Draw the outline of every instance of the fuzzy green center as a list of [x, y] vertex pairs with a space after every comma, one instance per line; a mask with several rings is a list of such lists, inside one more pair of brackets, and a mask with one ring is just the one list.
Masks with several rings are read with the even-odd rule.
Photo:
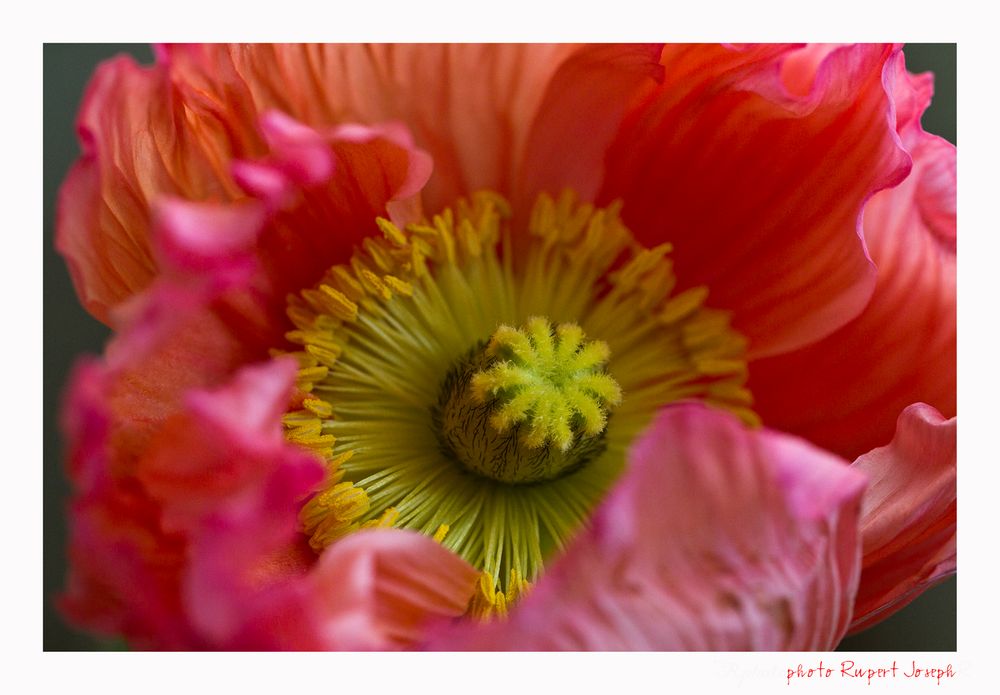
[[523, 329], [501, 325], [486, 344], [473, 349], [451, 371], [444, 382], [434, 421], [444, 450], [469, 471], [504, 483], [530, 483], [549, 480], [574, 471], [602, 452], [609, 408], [621, 403], [622, 390], [604, 368], [611, 352], [604, 341], [585, 341], [582, 329], [572, 322], [555, 327], [545, 318], [531, 317]]

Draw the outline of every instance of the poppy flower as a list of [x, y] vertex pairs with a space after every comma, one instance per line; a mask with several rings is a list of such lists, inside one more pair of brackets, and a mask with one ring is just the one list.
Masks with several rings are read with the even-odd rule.
[[75, 623], [148, 649], [832, 649], [847, 632], [879, 621], [955, 570], [955, 150], [919, 126], [932, 93], [931, 76], [908, 74], [899, 46], [208, 45], [160, 47], [150, 68], [120, 57], [99, 67], [78, 116], [82, 153], [59, 194], [57, 241], [84, 307], [115, 330], [104, 355], [77, 366], [63, 413], [72, 454], [71, 570], [61, 607]]

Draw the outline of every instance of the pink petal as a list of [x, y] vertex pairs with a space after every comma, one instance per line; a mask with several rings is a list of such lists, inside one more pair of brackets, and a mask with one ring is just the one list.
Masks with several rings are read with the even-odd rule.
[[[245, 491], [223, 490], [192, 526], [191, 562], [186, 574], [185, 599], [190, 618], [214, 647], [232, 649], [396, 649], [411, 646], [420, 638], [427, 623], [464, 614], [479, 572], [427, 536], [406, 531], [384, 530], [354, 533], [326, 549], [318, 562], [299, 531], [296, 509], [319, 478], [319, 461], [295, 462], [296, 452], [275, 453], [275, 447], [266, 445], [242, 476], [250, 484]], [[203, 440], [202, 445], [214, 453], [215, 463], [203, 467], [206, 474], [221, 474], [254, 454], [239, 448], [228, 451]], [[189, 495], [203, 497], [220, 484], [208, 481], [189, 490]], [[185, 504], [178, 495], [170, 507]]]
[[265, 223], [264, 206], [254, 202], [241, 205], [225, 205], [209, 203], [195, 203], [165, 196], [158, 199], [155, 214], [157, 231], [156, 238], [159, 253], [165, 262], [182, 272], [223, 272], [228, 269], [245, 265], [250, 262], [255, 243]]
[[61, 611], [75, 623], [102, 634], [125, 636], [135, 648], [188, 648], [200, 644], [181, 607], [179, 575], [186, 559], [182, 537], [164, 532], [159, 522], [157, 505], [134, 479], [115, 475], [109, 464], [112, 432], [107, 403], [107, 380], [100, 364], [84, 363], [75, 368], [64, 413], [64, 430], [69, 445], [69, 473], [77, 491], [70, 507], [69, 568], [65, 592], [57, 599]]
[[221, 389], [193, 392], [188, 397], [189, 411], [194, 419], [202, 420], [219, 435], [227, 434], [245, 439], [250, 448], [279, 446], [283, 441], [280, 417], [287, 410], [296, 371], [296, 364], [293, 359], [283, 358], [257, 365], [244, 367]]
[[189, 393], [187, 410], [166, 425], [144, 459], [137, 477], [160, 503], [164, 526], [183, 531], [188, 541], [186, 566], [182, 570], [184, 607], [200, 638], [214, 648], [231, 649], [319, 648], [307, 606], [306, 577], [316, 559], [300, 530], [297, 513], [302, 502], [324, 477], [322, 461], [283, 440], [280, 418], [288, 403], [297, 366], [292, 361], [280, 360], [241, 369], [224, 387]]
[[728, 414], [692, 404], [666, 408], [631, 449], [627, 473], [584, 530], [504, 622], [447, 629], [429, 643], [435, 649], [598, 650], [820, 650], [834, 647], [847, 629], [860, 567], [857, 516], [865, 479], [842, 461], [804, 442], [775, 432], [748, 430]]
[[792, 94], [800, 96], [807, 96], [816, 85], [816, 79], [819, 69], [832, 52], [843, 44], [818, 44], [814, 43], [803, 47], [787, 55], [781, 64], [780, 71], [782, 85]]
[[[371, 587], [353, 580], [351, 599], [346, 605], [326, 593], [339, 578], [340, 563], [313, 579], [315, 557], [298, 528], [297, 508], [323, 475], [321, 461], [285, 441], [279, 425], [295, 374], [295, 364], [283, 360], [237, 370], [216, 361], [232, 355], [216, 343], [212, 295], [193, 292], [180, 304], [168, 278], [162, 278], [140, 298], [149, 306], [138, 308], [115, 343], [112, 361], [85, 369], [68, 419], [70, 442], [76, 442], [72, 469], [79, 491], [74, 507], [73, 568], [63, 606], [68, 616], [87, 628], [125, 635], [136, 646], [147, 648], [299, 649], [342, 648], [354, 637], [337, 633], [337, 626], [361, 615], [362, 596], [374, 610], [365, 639], [399, 647], [416, 638], [424, 621], [463, 613], [476, 572], [426, 537], [413, 551], [379, 547], [357, 552], [358, 561], [376, 565]], [[461, 587], [454, 584], [464, 571], [472, 575]], [[173, 313], [155, 308], [160, 301], [174, 307]], [[400, 577], [415, 577], [412, 587]]]
[[248, 339], [246, 343], [227, 321], [212, 311], [213, 301], [202, 294], [167, 284], [162, 284], [143, 294], [128, 307], [130, 323], [110, 343], [107, 350], [108, 399], [116, 428], [126, 441], [120, 442], [122, 450], [130, 455], [145, 448], [149, 437], [182, 406], [184, 396], [189, 389], [218, 385], [241, 364], [262, 357], [261, 348]]
[[[306, 481], [299, 497], [304, 497], [322, 477], [322, 468], [312, 455], [284, 441], [279, 420], [291, 398], [296, 366], [293, 360], [285, 359], [243, 368], [225, 385], [215, 390], [195, 391], [186, 396], [186, 408], [166, 422], [149, 444], [149, 451], [139, 460], [137, 476], [144, 486], [163, 506], [163, 523], [167, 529], [188, 528], [210, 513], [264, 485], [264, 481], [277, 470], [301, 471]], [[286, 509], [288, 522], [293, 527], [297, 509], [290, 501]]]
[[825, 57], [806, 96], [790, 95], [781, 82], [779, 71], [787, 48], [770, 46], [741, 48], [679, 45], [663, 52], [664, 84], [628, 116], [607, 157], [605, 180], [598, 200], [624, 199], [623, 217], [642, 242], [650, 245], [671, 240], [680, 288], [708, 285], [710, 304], [734, 311], [734, 325], [750, 338], [750, 355], [760, 357], [790, 350], [825, 336], [857, 315], [871, 296], [875, 274], [861, 238], [861, 213], [866, 200], [877, 191], [901, 181], [910, 167], [892, 126], [892, 103], [886, 91], [899, 53], [889, 46], [861, 45], [837, 49]]
[[322, 648], [311, 609], [307, 578], [317, 559], [299, 530], [296, 512], [299, 504], [322, 476], [319, 461], [297, 462], [286, 457], [244, 495], [219, 498], [221, 502], [192, 528], [188, 565], [185, 569], [184, 595], [186, 611], [207, 642], [217, 649], [302, 650]]
[[[259, 348], [216, 311], [223, 289], [210, 282], [182, 283], [163, 278], [118, 311], [121, 330], [110, 344], [106, 360], [81, 367], [70, 388], [74, 396], [65, 409], [72, 476], [76, 490], [72, 505], [71, 571], [63, 606], [67, 616], [89, 628], [121, 634], [138, 648], [197, 648], [205, 646], [181, 606], [182, 574], [188, 561], [185, 534], [164, 528], [162, 503], [139, 480], [137, 468], [162, 436], [167, 423], [178, 419], [189, 390], [223, 383], [239, 365], [251, 360]], [[212, 431], [207, 441], [216, 441]]]
[[900, 138], [913, 160], [913, 171], [901, 185], [875, 195], [865, 209], [864, 228], [869, 251], [878, 271], [876, 289], [862, 315], [822, 341], [793, 353], [754, 362], [750, 371], [750, 385], [756, 399], [755, 408], [767, 424], [801, 436], [851, 459], [891, 439], [897, 413], [913, 402], [927, 402], [948, 417], [956, 413], [956, 147], [920, 129], [919, 116], [930, 101], [927, 76], [911, 77], [900, 62], [893, 82]]
[[[178, 608], [192, 550], [209, 523], [226, 524], [228, 517], [211, 517], [230, 505], [253, 506], [273, 475], [305, 475], [307, 493], [322, 468], [313, 456], [283, 441], [278, 420], [288, 403], [294, 366], [281, 364], [271, 376], [240, 374], [241, 366], [267, 359], [269, 349], [283, 345], [285, 293], [312, 283], [320, 273], [349, 253], [352, 241], [374, 228], [374, 220], [404, 187], [422, 184], [412, 176], [411, 156], [398, 129], [391, 128], [365, 142], [339, 141], [285, 119], [268, 133], [278, 147], [265, 164], [286, 176], [290, 197], [280, 206], [245, 201], [229, 205], [160, 198], [154, 236], [159, 275], [139, 293], [110, 310], [118, 329], [103, 363], [93, 368], [87, 382], [106, 425], [98, 438], [85, 427], [74, 427], [71, 437], [85, 453], [74, 466], [79, 488], [74, 503], [81, 530], [73, 542], [74, 565], [66, 611], [87, 626], [119, 632], [144, 644], [161, 647], [260, 644], [236, 625], [187, 615]], [[309, 594], [293, 580], [261, 594], [255, 614], [282, 623], [286, 602]], [[249, 556], [246, 567], [254, 569], [276, 554], [281, 556], [293, 542], [287, 538], [275, 547], [259, 547], [264, 559]], [[278, 515], [294, 538], [298, 499], [291, 499]], [[324, 169], [309, 158], [321, 147], [335, 167]], [[149, 593], [136, 598], [134, 588], [149, 583]], [[353, 236], [330, 234], [339, 229]]]
[[337, 542], [325, 551], [312, 577], [315, 597], [320, 606], [322, 630], [327, 648], [349, 650], [397, 649], [413, 645], [423, 637], [425, 629], [430, 622], [459, 617], [465, 612], [479, 574], [471, 565], [427, 536], [404, 530], [375, 530], [355, 533]]
[[312, 285], [330, 266], [347, 260], [356, 242], [376, 230], [375, 217], [388, 214], [390, 205], [408, 203], [406, 196], [419, 190], [430, 171], [425, 153], [408, 148], [413, 144], [399, 126], [375, 126], [366, 129], [366, 138], [339, 138], [333, 133], [321, 133], [280, 114], [272, 113], [267, 118], [268, 137], [276, 149], [265, 158], [251, 162], [234, 162], [234, 176], [258, 199], [227, 204], [190, 202], [163, 195], [155, 204], [154, 244], [162, 281], [155, 290], [116, 307], [111, 316], [118, 326], [130, 325], [130, 349], [136, 349], [142, 325], [172, 331], [182, 318], [196, 312], [179, 310], [190, 303], [205, 307], [204, 321], [221, 320], [247, 351], [261, 359], [269, 348], [283, 345], [288, 322], [284, 312], [287, 294]]
[[231, 166], [234, 179], [246, 192], [260, 200], [271, 209], [284, 207], [292, 202], [291, 196], [294, 185], [285, 172], [279, 169], [262, 162], [236, 161]]
[[183, 542], [177, 535], [166, 533], [159, 527], [154, 504], [135, 486], [128, 481], [120, 481], [100, 495], [76, 499], [70, 508], [69, 569], [64, 593], [58, 599], [58, 606], [65, 616], [76, 624], [103, 635], [127, 638], [133, 649], [191, 649], [203, 646], [181, 607], [179, 574], [186, 561]]
[[889, 445], [875, 449], [857, 459], [852, 466], [868, 474], [872, 482], [862, 501], [861, 531], [863, 542], [862, 574], [851, 629], [859, 630], [878, 622], [905, 606], [925, 590], [956, 571], [956, 418], [945, 419], [933, 408], [924, 404], [914, 404], [905, 409], [899, 417], [895, 436]]
[[[279, 362], [243, 370], [223, 388], [189, 394], [190, 408], [155, 429], [144, 451], [132, 425], [112, 416], [116, 372], [96, 363], [79, 369], [67, 415], [69, 441], [73, 443], [71, 472], [79, 490], [72, 507], [71, 572], [61, 607], [72, 620], [91, 629], [125, 636], [134, 647], [167, 649], [307, 647], [318, 644], [309, 622], [294, 611], [308, 596], [302, 583], [314, 559], [297, 527], [297, 506], [323, 476], [321, 462], [283, 440], [279, 419], [293, 382], [294, 364]], [[286, 622], [295, 617], [295, 632]]]
[[259, 128], [269, 147], [273, 157], [284, 164], [284, 172], [297, 183], [306, 186], [324, 183], [334, 174], [334, 158], [321, 134], [315, 130], [278, 111], [270, 110], [263, 114], [259, 122]]

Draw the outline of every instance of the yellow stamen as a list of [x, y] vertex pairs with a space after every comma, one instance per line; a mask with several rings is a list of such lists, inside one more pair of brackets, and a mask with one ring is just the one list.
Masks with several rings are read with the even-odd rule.
[[290, 353], [298, 362], [296, 405], [282, 418], [287, 439], [326, 460], [327, 479], [300, 511], [302, 526], [317, 551], [358, 528], [389, 526], [420, 531], [463, 557], [485, 573], [468, 610], [479, 617], [502, 617], [539, 575], [548, 557], [564, 547], [623, 469], [627, 448], [662, 406], [690, 398], [732, 411], [749, 423], [758, 423], [746, 385], [746, 340], [732, 329], [727, 313], [706, 307], [708, 288], [696, 287], [677, 293], [669, 243], [643, 249], [622, 222], [619, 201], [601, 209], [568, 193], [539, 196], [524, 229], [513, 229], [510, 205], [495, 193], [480, 193], [418, 223], [401, 227], [381, 217], [349, 262], [329, 269], [314, 287], [288, 298]]
[[494, 577], [485, 571], [481, 576], [467, 610], [467, 614], [480, 620], [488, 620], [492, 618], [505, 619], [510, 608], [531, 589], [531, 583], [524, 580], [516, 569], [512, 569], [507, 584], [506, 592], [497, 589]]
[[441, 524], [438, 528], [434, 534], [433, 538], [436, 542], [441, 543], [446, 536], [450, 528], [447, 524]]
[[312, 499], [303, 507], [300, 517], [306, 529], [311, 535], [310, 544], [314, 549], [319, 550], [339, 538], [360, 527], [358, 520], [369, 510], [369, 500], [365, 491], [350, 482], [338, 482]]

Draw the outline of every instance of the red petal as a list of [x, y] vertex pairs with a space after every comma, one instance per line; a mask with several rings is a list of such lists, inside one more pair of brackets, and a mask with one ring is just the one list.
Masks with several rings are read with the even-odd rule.
[[893, 83], [900, 137], [913, 159], [913, 171], [901, 185], [875, 195], [865, 210], [864, 229], [869, 251], [879, 271], [874, 295], [862, 314], [833, 335], [803, 350], [752, 363], [749, 384], [755, 396], [755, 408], [767, 424], [801, 436], [851, 459], [890, 439], [898, 412], [915, 401], [927, 402], [949, 417], [956, 413], [956, 202], [955, 146], [920, 129], [919, 116], [930, 101], [927, 78], [909, 76], [901, 62]]
[[[345, 125], [322, 132], [313, 130], [282, 115], [269, 113], [265, 122], [274, 151], [267, 159], [237, 169], [240, 176], [273, 212], [259, 240], [256, 253], [266, 281], [260, 290], [271, 300], [272, 322], [283, 325], [286, 295], [314, 284], [332, 265], [348, 261], [354, 249], [365, 237], [378, 233], [375, 217], [391, 214], [394, 205], [407, 203], [407, 198], [417, 194], [430, 174], [430, 163], [425, 152], [415, 149], [408, 132], [399, 125], [387, 124], [373, 126]], [[333, 165], [327, 168], [325, 156]]]
[[524, 165], [517, 184], [516, 208], [532, 205], [539, 192], [557, 193], [569, 186], [584, 200], [592, 199], [600, 184], [604, 156], [627, 110], [663, 78], [663, 67], [659, 62], [662, 45], [590, 45], [577, 51], [562, 63], [551, 78], [528, 137]]
[[857, 515], [865, 478], [835, 457], [799, 440], [771, 431], [749, 431], [728, 414], [698, 405], [667, 407], [631, 449], [628, 472], [585, 529], [504, 622], [459, 627], [438, 636], [429, 644], [438, 649], [595, 650], [819, 650], [835, 647], [847, 628], [860, 566]]
[[872, 482], [863, 499], [861, 526], [863, 545], [863, 567], [851, 630], [859, 630], [878, 622], [902, 608], [925, 590], [953, 573], [956, 565], [956, 418], [945, 419], [935, 409], [923, 404], [915, 404], [905, 409], [899, 417], [895, 436], [889, 445], [875, 449], [857, 459], [853, 465], [868, 475]]
[[645, 103], [630, 114], [608, 154], [606, 176], [599, 200], [624, 199], [623, 218], [644, 244], [673, 241], [680, 288], [707, 284], [711, 305], [734, 311], [734, 325], [749, 337], [751, 354], [758, 357], [790, 350], [821, 338], [857, 315], [870, 297], [875, 276], [861, 239], [861, 210], [874, 192], [900, 181], [910, 166], [892, 127], [892, 104], [885, 91], [898, 54], [890, 47], [859, 45], [835, 50], [823, 60], [809, 94], [798, 97], [789, 94], [780, 81], [779, 69], [786, 48], [770, 46], [741, 49], [687, 45], [664, 52], [665, 82]]

